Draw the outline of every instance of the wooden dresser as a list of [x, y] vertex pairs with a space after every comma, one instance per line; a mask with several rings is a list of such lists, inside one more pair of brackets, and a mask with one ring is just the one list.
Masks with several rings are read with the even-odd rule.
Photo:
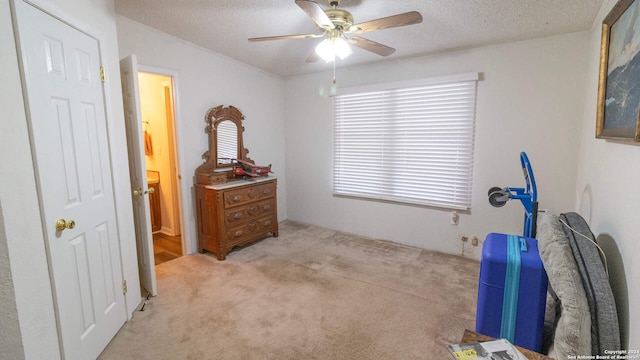
[[195, 184], [197, 211], [198, 233], [198, 249], [201, 253], [208, 251], [215, 253], [218, 260], [224, 260], [226, 256], [234, 247], [248, 244], [270, 235], [278, 237], [277, 204], [276, 196], [277, 180], [273, 177], [263, 177], [249, 180], [236, 180], [217, 185], [211, 185]]

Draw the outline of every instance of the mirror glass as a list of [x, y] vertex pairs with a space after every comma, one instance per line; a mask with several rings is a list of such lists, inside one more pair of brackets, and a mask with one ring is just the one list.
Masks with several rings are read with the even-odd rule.
[[238, 153], [238, 130], [236, 124], [230, 120], [225, 120], [217, 124], [216, 128], [217, 160], [218, 165], [229, 165], [233, 164], [233, 159], [237, 159], [240, 157]]

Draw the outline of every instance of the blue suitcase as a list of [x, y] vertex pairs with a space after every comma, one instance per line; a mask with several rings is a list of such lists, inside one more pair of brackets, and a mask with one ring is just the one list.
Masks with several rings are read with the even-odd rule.
[[487, 236], [483, 245], [480, 272], [476, 318], [476, 332], [497, 338], [505, 338], [517, 345], [537, 352], [541, 350], [544, 327], [544, 319], [548, 279], [539, 255], [537, 240], [521, 236], [492, 233]]

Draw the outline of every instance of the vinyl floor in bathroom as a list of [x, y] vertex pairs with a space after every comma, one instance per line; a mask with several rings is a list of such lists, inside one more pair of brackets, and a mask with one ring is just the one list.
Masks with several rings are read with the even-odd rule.
[[155, 264], [157, 265], [161, 263], [175, 259], [182, 256], [181, 236], [171, 236], [160, 233], [154, 233], [153, 236], [154, 252]]

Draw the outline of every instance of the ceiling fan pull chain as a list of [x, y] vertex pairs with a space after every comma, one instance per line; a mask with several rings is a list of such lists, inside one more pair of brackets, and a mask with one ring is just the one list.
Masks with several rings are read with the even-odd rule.
[[336, 82], [336, 68], [335, 64], [336, 62], [334, 59], [333, 64], [333, 84], [337, 83]]

